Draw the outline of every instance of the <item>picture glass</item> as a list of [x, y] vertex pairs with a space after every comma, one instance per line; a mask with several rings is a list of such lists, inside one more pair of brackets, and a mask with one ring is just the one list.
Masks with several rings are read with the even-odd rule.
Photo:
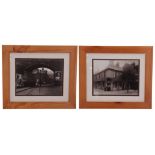
[[106, 102], [116, 101], [117, 102], [122, 102], [120, 101], [126, 102], [131, 101], [129, 102], [135, 101], [140, 102], [144, 101], [144, 91], [145, 83], [144, 85], [145, 71], [145, 55], [143, 54], [100, 54], [98, 53], [94, 54], [88, 53], [87, 56], [87, 101]]
[[92, 86], [92, 95], [97, 96], [138, 96], [139, 94], [139, 73], [140, 59], [93, 59], [92, 66], [93, 81]]
[[60, 101], [68, 101], [69, 76], [69, 54], [67, 53], [11, 53], [10, 58], [10, 68], [11, 73], [10, 84], [11, 82], [10, 88], [11, 86], [10, 96], [12, 101], [31, 101], [35, 102], [40, 101], [51, 101], [49, 102], [55, 101], [53, 102]]
[[15, 95], [18, 96], [63, 96], [63, 83], [64, 63], [64, 59], [54, 59], [26, 58], [16, 58], [15, 61], [15, 73], [16, 71], [15, 80], [16, 85], [15, 90]]

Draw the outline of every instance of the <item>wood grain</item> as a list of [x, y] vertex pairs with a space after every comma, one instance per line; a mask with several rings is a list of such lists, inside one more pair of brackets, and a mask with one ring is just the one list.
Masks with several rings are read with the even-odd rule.
[[[77, 46], [35, 46], [15, 45], [4, 45], [2, 46], [3, 64], [3, 108], [6, 109], [47, 109], [51, 108], [54, 109], [61, 108], [65, 109], [67, 108], [71, 109], [76, 108], [76, 71], [77, 51]], [[67, 102], [21, 102], [10, 102], [10, 53], [43, 53], [43, 51], [47, 53], [57, 52], [58, 53], [69, 53], [70, 55], [70, 63], [69, 90], [69, 101]]]
[[[79, 89], [80, 99], [80, 103], [79, 107], [82, 108], [113, 108], [118, 109], [122, 108], [131, 109], [135, 108], [136, 109], [151, 109], [152, 107], [152, 72], [153, 52], [153, 47], [151, 46], [80, 46], [80, 63], [79, 61], [80, 67], [79, 66], [80, 72], [80, 80], [79, 85], [80, 83]], [[144, 102], [87, 102], [86, 99], [86, 54], [88, 53], [113, 53], [115, 54], [120, 53], [125, 54], [125, 53], [129, 54], [134, 53], [132, 54], [144, 53], [145, 55], [145, 100]]]

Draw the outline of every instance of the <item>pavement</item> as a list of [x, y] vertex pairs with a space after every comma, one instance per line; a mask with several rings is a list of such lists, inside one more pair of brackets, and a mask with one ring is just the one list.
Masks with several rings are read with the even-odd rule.
[[16, 90], [16, 95], [19, 96], [61, 96], [63, 95], [62, 86], [54, 86], [45, 84], [40, 87], [25, 87], [24, 89], [24, 86], [21, 90], [17, 89]]
[[30, 87], [24, 87], [20, 88], [16, 88], [16, 93], [19, 92], [23, 91], [27, 89], [30, 89]]
[[125, 95], [123, 96], [127, 95], [125, 96], [132, 95], [130, 96], [138, 95], [138, 90], [128, 90], [128, 93], [127, 90], [121, 90], [109, 91], [105, 91], [101, 89], [96, 89], [95, 87], [94, 91], [94, 95], [104, 95], [102, 96], [107, 95], [116, 95], [121, 96]]

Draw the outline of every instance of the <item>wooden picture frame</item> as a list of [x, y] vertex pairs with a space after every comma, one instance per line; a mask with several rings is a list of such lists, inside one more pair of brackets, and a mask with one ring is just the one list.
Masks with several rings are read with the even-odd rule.
[[[27, 45], [29, 46], [21, 45], [4, 45], [2, 46], [3, 64], [3, 108], [6, 109], [43, 109], [48, 108], [54, 109], [61, 108], [65, 109], [66, 108], [76, 108], [76, 70], [77, 50], [77, 46], [39, 46]], [[10, 85], [12, 85], [12, 81], [10, 79], [10, 70], [11, 72], [10, 64], [11, 60], [10, 55], [15, 54], [21, 54], [25, 53], [28, 55], [30, 55], [34, 53], [34, 55], [38, 54], [42, 54], [43, 58], [45, 55], [43, 54], [50, 54], [54, 53], [59, 55], [63, 54], [62, 55], [66, 54], [68, 57], [68, 62], [66, 61], [69, 67], [68, 68], [68, 74], [66, 73], [66, 77], [68, 76], [68, 100], [66, 101], [59, 101], [59, 97], [59, 96], [54, 98], [58, 100], [58, 101], [49, 101], [49, 100], [45, 102], [40, 100], [38, 101], [11, 101], [10, 98], [10, 89], [11, 89]], [[57, 78], [57, 81], [61, 79], [59, 75], [59, 78]], [[41, 84], [41, 80], [40, 78], [40, 82]], [[62, 75], [65, 74], [64, 72]], [[55, 65], [55, 63], [52, 64]], [[48, 71], [43, 71], [46, 72]], [[53, 76], [55, 75], [50, 75]], [[16, 88], [16, 83], [15, 86]], [[63, 83], [62, 86], [63, 88]]]
[[[152, 107], [152, 72], [153, 52], [153, 47], [151, 46], [81, 46], [79, 47], [80, 53], [80, 63], [79, 61], [80, 67], [79, 65], [80, 80], [79, 85], [80, 103], [79, 107], [82, 108], [113, 108], [117, 109], [119, 108], [134, 109], [132, 108], [139, 109], [151, 109]], [[144, 75], [145, 79], [144, 84], [144, 100], [139, 102], [135, 101], [115, 101], [115, 96], [111, 96], [111, 101], [102, 100], [98, 101], [99, 98], [100, 100], [100, 96], [97, 96], [96, 98], [97, 102], [93, 100], [91, 101], [88, 96], [91, 90], [86, 87], [90, 87], [87, 85], [91, 85], [91, 82], [87, 81], [89, 78], [87, 67], [89, 60], [88, 62], [89, 55], [92, 55], [98, 57], [100, 57], [95, 54], [103, 55], [104, 54], [109, 54], [117, 56], [117, 54], [122, 55], [122, 54], [127, 55], [129, 54], [134, 55], [134, 54], [141, 55], [145, 54], [145, 60], [144, 65], [145, 71]], [[104, 87], [103, 91], [100, 92], [106, 92], [108, 87]], [[89, 67], [91, 68], [93, 74], [93, 67], [91, 65]], [[141, 68], [142, 73], [143, 72], [144, 68]], [[137, 87], [140, 89], [141, 85]], [[92, 83], [94, 82], [92, 78]], [[94, 75], [92, 75], [93, 79]], [[92, 89], [94, 89], [93, 87], [92, 85]], [[104, 75], [105, 77], [105, 72]], [[138, 92], [140, 91], [139, 89]]]

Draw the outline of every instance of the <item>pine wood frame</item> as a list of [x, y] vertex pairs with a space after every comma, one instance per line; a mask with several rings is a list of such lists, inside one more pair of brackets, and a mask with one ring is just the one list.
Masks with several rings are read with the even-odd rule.
[[[80, 60], [79, 64], [80, 64], [79, 70], [80, 76], [80, 83], [79, 89], [80, 99], [80, 103], [79, 107], [82, 108], [121, 108], [134, 109], [132, 108], [139, 109], [151, 109], [152, 107], [152, 73], [153, 53], [153, 47], [151, 46], [81, 46], [79, 47], [80, 51]], [[145, 101], [143, 102], [98, 102], [90, 102], [86, 101], [86, 54], [88, 53], [115, 53], [113, 54], [122, 53], [130, 53], [128, 54], [134, 53], [132, 54], [144, 53], [145, 55]]]
[[[32, 46], [14, 45], [4, 45], [2, 46], [3, 64], [3, 108], [6, 109], [38, 109], [49, 108], [47, 109], [54, 108], [76, 108], [76, 70], [77, 50], [77, 46]], [[10, 102], [10, 54], [11, 52], [16, 53], [42, 53], [42, 51], [44, 51], [47, 53], [57, 52], [60, 53], [69, 53], [70, 55], [70, 72], [69, 79], [69, 101], [67, 102]]]

